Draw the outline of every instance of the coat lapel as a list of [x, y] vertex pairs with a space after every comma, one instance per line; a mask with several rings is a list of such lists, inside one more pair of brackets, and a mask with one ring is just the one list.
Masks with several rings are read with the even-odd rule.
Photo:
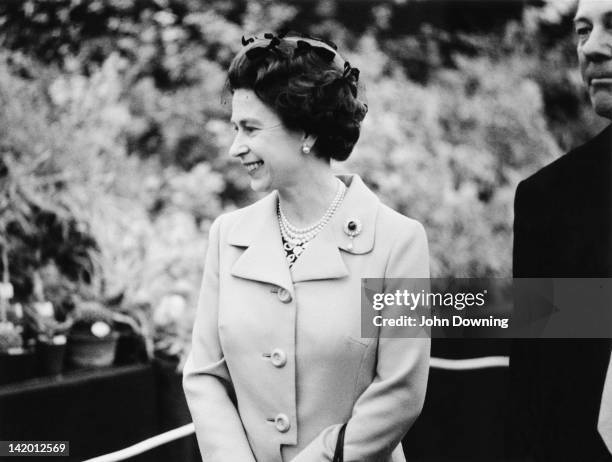
[[347, 276], [349, 273], [343, 260], [337, 244], [336, 236], [329, 224], [308, 244], [305, 250], [293, 265], [292, 274], [294, 282], [301, 282], [311, 280], [318, 280], [340, 278]]
[[[292, 292], [293, 283], [314, 280], [332, 279], [346, 277], [349, 273], [341, 253], [364, 254], [372, 250], [374, 243], [376, 218], [380, 201], [355, 174], [338, 176], [348, 187], [344, 200], [328, 224], [308, 245], [306, 249], [290, 270], [286, 261], [276, 214], [278, 196], [275, 191], [254, 204], [240, 211], [240, 216], [230, 231], [228, 239], [229, 244], [247, 248], [236, 261], [231, 269], [231, 274], [237, 277], [273, 284], [284, 288]], [[345, 231], [345, 224], [351, 220], [358, 221], [361, 225], [361, 232], [352, 239]]]
[[[376, 218], [379, 204], [378, 198], [368, 189], [357, 175], [339, 175], [340, 180], [344, 182], [348, 188], [344, 200], [328, 224], [308, 245], [306, 249], [293, 266], [293, 282], [299, 282], [313, 280], [340, 278], [348, 276], [349, 272], [344, 261], [341, 251], [353, 254], [364, 254], [373, 250]], [[349, 236], [344, 230], [347, 222], [353, 220], [361, 223], [361, 232], [351, 240]]]
[[231, 268], [231, 274], [238, 277], [267, 283], [282, 287], [291, 292], [292, 284], [290, 271], [286, 261], [276, 215], [277, 193], [273, 192], [261, 200], [241, 211], [241, 215], [231, 230], [228, 239], [229, 244], [240, 247], [247, 247]]

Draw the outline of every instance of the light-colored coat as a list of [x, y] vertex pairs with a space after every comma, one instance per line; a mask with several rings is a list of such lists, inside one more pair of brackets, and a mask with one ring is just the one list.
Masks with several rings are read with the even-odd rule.
[[[344, 461], [404, 461], [400, 442], [421, 411], [427, 383], [430, 342], [428, 338], [361, 338], [361, 278], [429, 278], [429, 261], [426, 235], [420, 224], [385, 207], [357, 176], [342, 176], [348, 187], [344, 200], [330, 222], [309, 245], [290, 270], [285, 258], [276, 213], [277, 195], [275, 191], [249, 207], [221, 216], [212, 224], [203, 282], [193, 334], [193, 346], [184, 371], [184, 385], [203, 460], [225, 462], [315, 462], [332, 460], [340, 425], [348, 420], [344, 450]], [[347, 220], [359, 220], [363, 228], [353, 241], [343, 229]], [[395, 292], [392, 280], [381, 288], [388, 292]]]

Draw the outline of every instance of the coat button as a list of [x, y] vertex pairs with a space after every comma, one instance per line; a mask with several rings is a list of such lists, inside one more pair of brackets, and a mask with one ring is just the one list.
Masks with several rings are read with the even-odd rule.
[[283, 433], [287, 432], [290, 429], [291, 425], [288, 416], [284, 414], [281, 413], [276, 416], [274, 421], [276, 429], [280, 432]]
[[277, 294], [277, 295], [279, 299], [282, 303], [287, 303], [291, 302], [292, 298], [291, 293], [282, 287], [278, 289]]
[[286, 364], [287, 360], [287, 356], [285, 352], [281, 349], [277, 349], [272, 350], [270, 357], [271, 362], [275, 367], [280, 368], [284, 366]]

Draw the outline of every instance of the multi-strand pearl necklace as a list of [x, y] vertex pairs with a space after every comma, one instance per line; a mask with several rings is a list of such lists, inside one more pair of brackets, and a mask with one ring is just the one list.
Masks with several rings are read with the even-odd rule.
[[336, 211], [343, 199], [346, 192], [346, 187], [342, 181], [338, 180], [338, 188], [335, 196], [333, 200], [322, 218], [312, 225], [305, 228], [298, 228], [289, 222], [283, 212], [279, 201], [277, 209], [278, 218], [280, 229], [284, 242], [283, 247], [287, 254], [287, 258], [291, 266], [295, 260], [305, 249], [308, 243], [324, 228]]

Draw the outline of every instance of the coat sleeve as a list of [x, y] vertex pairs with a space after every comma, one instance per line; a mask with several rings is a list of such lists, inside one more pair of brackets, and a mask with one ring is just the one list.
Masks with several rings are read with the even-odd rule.
[[[537, 339], [513, 339], [511, 343], [509, 371], [509, 399], [508, 416], [506, 424], [506, 459], [510, 461], [530, 461], [533, 453], [534, 445], [533, 439], [536, 431], [534, 427], [533, 403], [535, 390], [533, 381], [538, 370], [538, 360]], [[542, 254], [541, 249], [546, 246], [547, 232], [543, 227], [536, 211], [542, 207], [537, 203], [539, 195], [530, 190], [527, 183], [523, 182], [516, 189], [514, 208], [513, 276], [517, 278], [530, 277], [542, 277], [544, 270], [538, 258]], [[528, 307], [515, 305], [515, 310], [523, 310], [514, 312], [515, 319], [529, 320], [530, 312], [524, 312]]]
[[550, 214], [549, 208], [542, 198], [543, 194], [525, 181], [519, 184], [516, 191], [514, 204], [513, 277], [521, 278], [532, 277], [550, 277], [550, 269], [542, 255], [550, 241], [548, 218]]
[[202, 285], [199, 298], [192, 338], [192, 348], [184, 368], [183, 385], [194, 424], [201, 454], [204, 461], [218, 462], [244, 462], [255, 461], [240, 418], [232, 399], [233, 387], [218, 336], [219, 265], [220, 225], [221, 217], [215, 221], [211, 227]]
[[[352, 414], [347, 423], [344, 448], [344, 462], [385, 461], [397, 447], [422, 410], [428, 377], [430, 349], [430, 338], [385, 338], [381, 335], [378, 341], [376, 373], [373, 381], [365, 390], [355, 403]], [[388, 261], [385, 278], [429, 278], [429, 256], [426, 236], [423, 226], [411, 220], [409, 232], [398, 238]], [[341, 424], [336, 424], [325, 429], [294, 458], [292, 462], [312, 462], [331, 461], [335, 450], [337, 437]], [[395, 282], [390, 282], [384, 286], [387, 293], [396, 291]]]

